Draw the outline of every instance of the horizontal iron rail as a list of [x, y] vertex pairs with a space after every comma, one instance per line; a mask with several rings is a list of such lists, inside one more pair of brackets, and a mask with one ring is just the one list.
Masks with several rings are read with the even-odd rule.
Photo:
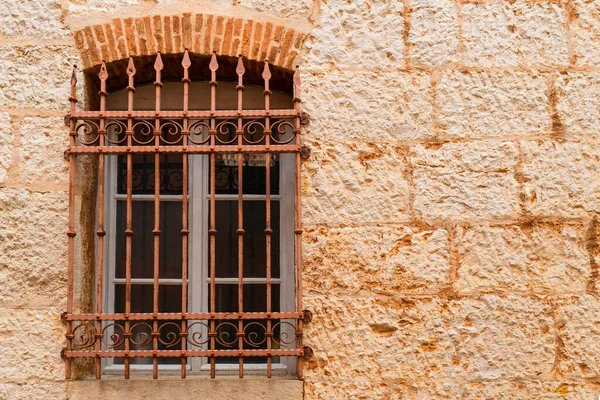
[[296, 349], [246, 350], [212, 350], [208, 349], [188, 350], [131, 350], [127, 351], [121, 350], [104, 350], [96, 351], [91, 349], [89, 350], [68, 350], [63, 353], [66, 358], [81, 357], [127, 357], [131, 358], [140, 357], [211, 357], [254, 357], [277, 356], [303, 356], [303, 349]]
[[191, 313], [135, 313], [126, 314], [122, 313], [88, 314], [65, 314], [62, 318], [66, 321], [113, 320], [128, 320], [133, 321], [158, 319], [156, 320], [225, 320], [240, 319], [244, 320], [261, 319], [303, 319], [305, 315], [301, 312], [248, 312], [240, 313], [236, 312], [198, 313], [193, 312]]
[[212, 117], [219, 118], [231, 118], [246, 117], [259, 118], [270, 117], [291, 118], [300, 116], [297, 110], [291, 109], [276, 109], [268, 111], [264, 110], [244, 110], [240, 111], [234, 110], [217, 110], [213, 112], [209, 110], [195, 111], [162, 111], [158, 112], [154, 111], [121, 111], [76, 111], [69, 114], [70, 118], [80, 119], [101, 118], [112, 119], [110, 118], [121, 119], [131, 118], [138, 119], [153, 119], [158, 117], [166, 119], [176, 119], [185, 117], [191, 119], [207, 119]]
[[67, 149], [67, 154], [115, 154], [144, 153], [148, 154], [155, 153], [195, 154], [226, 153], [253, 153], [262, 153], [266, 152], [275, 153], [296, 153], [301, 151], [301, 147], [295, 144], [281, 145], [271, 144], [268, 148], [263, 145], [246, 145], [238, 146], [236, 143], [231, 145], [217, 145], [213, 147], [209, 145], [177, 146], [92, 146], [85, 145], [71, 146]]

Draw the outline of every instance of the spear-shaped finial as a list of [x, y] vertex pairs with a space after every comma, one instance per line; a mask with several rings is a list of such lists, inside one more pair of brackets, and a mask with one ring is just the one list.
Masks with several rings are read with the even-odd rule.
[[265, 81], [267, 81], [272, 77], [269, 66], [269, 62], [265, 60], [264, 64], [264, 68], [263, 72], [262, 77]]
[[299, 66], [296, 66], [296, 69], [293, 78], [293, 84], [298, 88], [300, 87], [301, 83], [299, 68]]
[[213, 51], [213, 53], [211, 57], [211, 61], [209, 65], [209, 69], [214, 72], [215, 71], [219, 68], [216, 55], [216, 51]]
[[127, 70], [127, 75], [131, 77], [135, 75], [136, 71], [135, 65], [134, 64], [133, 57], [129, 57], [129, 60]]
[[71, 81], [71, 87], [76, 87], [77, 79], [77, 67], [78, 66], [74, 65], [73, 66]]
[[182, 66], [187, 69], [188, 68], [191, 66], [191, 61], [189, 56], [188, 49], [185, 49], [184, 54], [184, 56], [182, 62]]
[[238, 65], [237, 63], [236, 73], [239, 75], [243, 75], [245, 72], [245, 68], [243, 62], [241, 54], [238, 59]]
[[108, 73], [106, 67], [105, 61], [102, 61], [99, 73], [99, 75], [98, 75], [101, 80], [106, 80], [108, 77]]
[[157, 55], [156, 60], [154, 64], [154, 69], [157, 71], [161, 71], [163, 68], [164, 67], [160, 53], [161, 52], [157, 52]]

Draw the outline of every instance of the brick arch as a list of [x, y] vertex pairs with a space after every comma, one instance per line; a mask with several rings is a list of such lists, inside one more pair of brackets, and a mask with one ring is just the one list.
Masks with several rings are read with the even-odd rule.
[[271, 21], [262, 21], [212, 14], [184, 13], [176, 15], [158, 15], [135, 18], [117, 18], [109, 22], [87, 26], [74, 32], [74, 39], [85, 69], [99, 65], [102, 60], [109, 62], [128, 58], [130, 56], [149, 56], [157, 53], [172, 54], [182, 53], [186, 48], [193, 53], [209, 55], [215, 50], [218, 55], [236, 57], [241, 54], [248, 60], [261, 62], [267, 60], [273, 65], [289, 70], [293, 68], [295, 58], [299, 55], [307, 34]]

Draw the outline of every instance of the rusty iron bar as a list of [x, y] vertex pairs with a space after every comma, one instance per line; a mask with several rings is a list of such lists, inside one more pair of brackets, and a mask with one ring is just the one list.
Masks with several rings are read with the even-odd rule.
[[[241, 319], [245, 320], [260, 319], [304, 319], [304, 312], [245, 312], [240, 315], [238, 312], [188, 312], [183, 319], [182, 313], [159, 313], [155, 315], [154, 313], [130, 313], [127, 318], [131, 321], [148, 320], [156, 318], [158, 320], [172, 320], [176, 319], [197, 320], [226, 320]], [[125, 314], [119, 313], [113, 313], [97, 314], [93, 313], [83, 314], [69, 314], [67, 313], [64, 318], [65, 321], [89, 321], [98, 319], [101, 320], [125, 320]]]
[[[272, 247], [271, 241], [273, 232], [271, 226], [271, 164], [270, 141], [271, 130], [269, 113], [270, 111], [270, 81], [271, 75], [268, 61], [265, 61], [262, 77], [264, 81], [264, 105], [267, 116], [265, 118], [265, 130], [264, 134], [266, 151], [265, 156], [265, 201], [266, 205], [265, 212], [266, 218], [265, 225], [266, 267], [266, 288], [267, 292], [266, 299], [266, 309], [268, 315], [272, 312], [272, 288], [271, 283], [272, 267], [271, 263]], [[267, 347], [267, 377], [272, 378], [272, 359], [271, 355], [272, 343], [272, 338], [270, 335], [266, 337]], [[271, 332], [271, 320], [267, 319], [267, 332]]]
[[[216, 188], [216, 172], [216, 155], [214, 151], [215, 147], [216, 125], [215, 110], [216, 112], [216, 86], [217, 88], [216, 73], [218, 66], [216, 52], [213, 52], [209, 66], [211, 71], [210, 92], [211, 113], [210, 120], [210, 146], [211, 150], [210, 157], [210, 217], [209, 239], [210, 244], [210, 313], [216, 313], [216, 286], [215, 282], [216, 268], [216, 214], [215, 210], [216, 204], [215, 192]], [[216, 334], [215, 329], [215, 322], [211, 319], [209, 332], [210, 342], [210, 373], [211, 379], [215, 379], [215, 338]]]
[[[188, 146], [184, 150], [184, 146], [159, 146], [158, 149], [154, 146], [135, 146], [128, 148], [121, 146], [108, 146], [101, 150], [99, 146], [73, 146], [68, 150], [69, 154], [97, 154], [101, 151], [105, 154], [152, 154], [157, 152], [161, 153], [188, 154], [199, 154], [228, 153], [235, 152], [238, 148], [236, 143], [236, 146], [222, 145], [198, 146]], [[289, 153], [300, 152], [301, 149], [299, 145], [293, 144], [277, 145], [271, 144], [269, 150], [272, 153]], [[241, 153], [263, 153], [267, 151], [266, 145], [242, 145]]]
[[[295, 231], [295, 267], [296, 311], [302, 310], [302, 252], [301, 250], [302, 240], [301, 205], [300, 201], [301, 187], [301, 179], [300, 175], [301, 169], [301, 156], [298, 151], [295, 156], [295, 161], [296, 165], [295, 170]], [[294, 96], [293, 101], [296, 114], [294, 121], [294, 132], [297, 146], [301, 147], [300, 128], [301, 119], [300, 98], [300, 88], [301, 82], [299, 69], [297, 66], [293, 78], [293, 92]], [[298, 325], [296, 333], [298, 338], [298, 347], [302, 347], [302, 320], [298, 320]], [[298, 357], [297, 364], [298, 375], [302, 377], [302, 360]]]
[[[238, 245], [238, 312], [243, 314], [243, 276], [244, 264], [243, 256], [244, 234], [245, 233], [243, 221], [243, 165], [244, 155], [242, 151], [244, 134], [243, 125], [243, 117], [241, 116], [243, 107], [243, 93], [244, 89], [243, 82], [243, 75], [245, 71], [241, 55], [240, 54], [236, 71], [238, 78], [238, 84], [236, 88], [237, 92], [237, 100], [239, 116], [237, 120], [237, 128], [236, 132], [238, 147], [237, 161], [238, 167], [238, 227], [237, 231]], [[240, 352], [239, 363], [239, 378], [243, 378], [244, 373], [243, 356], [243, 337], [238, 335], [238, 343]], [[238, 332], [243, 332], [243, 322], [240, 318], [238, 321]]]
[[[185, 152], [182, 156], [183, 179], [182, 196], [182, 228], [181, 232], [182, 238], [182, 301], [181, 311], [182, 319], [181, 323], [182, 327], [182, 335], [187, 338], [187, 322], [185, 318], [187, 311], [187, 287], [188, 243], [188, 236], [189, 234], [188, 225], [188, 156]], [[189, 78], [189, 70], [191, 63], [187, 48], [184, 54], [182, 65], [184, 72], [184, 76], [182, 80], [183, 86], [183, 111], [184, 115], [182, 132], [183, 140], [183, 147], [186, 148], [188, 144], [189, 129], [188, 128], [189, 118], [186, 116], [189, 108], [189, 86], [191, 82]], [[187, 371], [186, 366], [187, 362], [186, 353], [186, 341], [183, 339], [181, 350], [181, 378], [185, 380]]]
[[[154, 252], [153, 265], [153, 311], [156, 315], [159, 311], [159, 276], [160, 254], [160, 189], [161, 185], [160, 180], [160, 153], [156, 152], [154, 156], [155, 170], [154, 176], [155, 180], [154, 185], [154, 228], [152, 232], [153, 236], [153, 248]], [[161, 120], [160, 116], [161, 106], [161, 90], [162, 86], [161, 77], [161, 72], [164, 66], [161, 57], [160, 52], [158, 52], [156, 58], [154, 66], [156, 79], [154, 83], [155, 89], [155, 110], [156, 114], [154, 132], [155, 146], [160, 146], [161, 134]], [[153, 379], [158, 379], [158, 359], [156, 355], [153, 358]], [[158, 335], [153, 335], [152, 345], [155, 355], [158, 348]], [[158, 322], [155, 318], [153, 322], [154, 331], [158, 331]]]
[[[127, 351], [121, 350], [103, 350], [99, 352], [101, 357], [146, 357], [144, 358], [154, 357], [154, 350], [131, 350]], [[205, 349], [203, 350], [189, 350], [185, 353], [190, 357], [240, 357], [240, 350], [213, 350]], [[270, 351], [272, 356], [302, 356], [302, 349], [274, 349]], [[82, 350], [65, 351], [65, 356], [70, 358], [76, 357], [85, 358], [95, 357], [95, 353]], [[267, 356], [267, 350], [260, 350], [246, 349], [242, 351], [242, 357], [263, 357]], [[159, 357], [181, 357], [181, 350], [158, 350], [155, 354]]]
[[[237, 110], [216, 110], [212, 111], [204, 110], [189, 110], [185, 115], [183, 111], [163, 111], [161, 113], [161, 117], [168, 119], [179, 119], [183, 118], [187, 115], [190, 119], [207, 119], [214, 116], [215, 118], [222, 119], [237, 118], [238, 114]], [[104, 116], [108, 119], [125, 119], [131, 116], [136, 119], [152, 119], [156, 116], [154, 111], [132, 111], [131, 115], [126, 111], [118, 111], [105, 111]], [[293, 109], [274, 109], [270, 111], [269, 116], [283, 118], [292, 118], [296, 116], [296, 111]], [[96, 119], [100, 118], [99, 111], [74, 111], [72, 117], [76, 119]], [[267, 116], [265, 110], [255, 110], [247, 109], [242, 111], [242, 117], [247, 118], [263, 118]]]

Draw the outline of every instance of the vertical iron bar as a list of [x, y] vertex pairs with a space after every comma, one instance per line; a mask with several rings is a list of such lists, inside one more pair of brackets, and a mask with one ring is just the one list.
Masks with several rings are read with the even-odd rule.
[[269, 81], [271, 77], [268, 61], [265, 61], [264, 70], [262, 76], [265, 88], [264, 93], [265, 111], [266, 115], [265, 120], [265, 129], [264, 133], [266, 150], [265, 157], [265, 163], [266, 185], [265, 191], [266, 195], [266, 224], [265, 228], [266, 252], [266, 288], [267, 292], [266, 296], [267, 300], [266, 342], [267, 344], [267, 377], [271, 379], [272, 373], [272, 358], [270, 354], [272, 347], [272, 337], [273, 337], [271, 316], [272, 308], [272, 294], [271, 277], [272, 273], [271, 256], [272, 251], [271, 246], [272, 235], [271, 220], [271, 191], [270, 187], [271, 181], [271, 167], [270, 169], [271, 154], [269, 151], [271, 130], [270, 119], [269, 115], [270, 111], [270, 97], [271, 93], [269, 85]]
[[215, 197], [215, 192], [216, 188], [215, 181], [216, 156], [214, 151], [216, 139], [216, 119], [214, 115], [216, 108], [216, 88], [217, 84], [216, 77], [216, 71], [218, 67], [216, 56], [216, 52], [213, 52], [209, 67], [211, 71], [211, 79], [210, 83], [211, 97], [211, 107], [210, 130], [209, 129], [211, 151], [210, 156], [210, 226], [209, 230], [210, 240], [210, 272], [211, 276], [210, 283], [210, 309], [211, 315], [209, 336], [210, 338], [210, 349], [213, 351], [210, 356], [211, 370], [211, 378], [215, 379], [215, 359], [214, 355], [215, 345], [215, 335], [216, 337], [214, 314], [216, 311], [215, 295], [216, 287], [215, 283], [216, 265], [216, 238]]
[[[297, 312], [301, 312], [302, 308], [302, 238], [301, 205], [300, 201], [301, 187], [301, 178], [300, 174], [301, 168], [301, 159], [299, 149], [296, 153], [295, 168], [295, 179], [296, 183], [295, 192], [295, 260], [296, 310]], [[296, 113], [294, 120], [294, 127], [293, 131], [298, 150], [301, 144], [300, 131], [300, 124], [301, 114], [300, 105], [301, 101], [300, 96], [300, 75], [298, 66], [296, 66], [296, 70], [293, 78], [294, 96], [293, 100]], [[302, 349], [302, 320], [298, 318], [296, 335], [298, 348]], [[302, 358], [298, 356], [297, 367], [298, 375], [302, 377]]]
[[[68, 276], [67, 299], [67, 315], [73, 314], [73, 284], [74, 264], [75, 232], [75, 170], [75, 154], [69, 152], [69, 205], [68, 228], [67, 234], [68, 238]], [[71, 80], [70, 95], [69, 99], [70, 105], [70, 115], [74, 114], [76, 110], [77, 96], [76, 90], [77, 76], [77, 67], [73, 65], [73, 70]], [[69, 148], [75, 147], [75, 138], [77, 134], [75, 120], [72, 116], [69, 120], [70, 133], [69, 136]], [[66, 326], [67, 331], [66, 336], [66, 351], [71, 351], [73, 335], [72, 322], [67, 319]], [[72, 359], [67, 357], [65, 365], [65, 373], [66, 379], [71, 379], [71, 369]]]
[[189, 128], [189, 119], [187, 116], [189, 105], [189, 86], [190, 82], [189, 75], [189, 69], [191, 62], [186, 48], [182, 64], [184, 69], [183, 86], [183, 111], [184, 113], [182, 135], [183, 152], [182, 159], [183, 176], [182, 199], [182, 301], [181, 342], [181, 350], [182, 354], [181, 361], [181, 375], [182, 379], [186, 379], [186, 368], [187, 360], [186, 356], [187, 338], [188, 334], [187, 329], [187, 321], [186, 317], [187, 309], [187, 280], [188, 248], [188, 237], [189, 233], [188, 226], [188, 157], [186, 150], [188, 144]]
[[126, 195], [126, 229], [125, 233], [126, 237], [126, 285], [124, 343], [125, 347], [124, 374], [125, 379], [130, 379], [130, 360], [129, 355], [131, 334], [129, 316], [131, 312], [131, 288], [132, 246], [132, 237], [134, 233], [132, 229], [132, 159], [131, 148], [133, 144], [133, 118], [132, 116], [135, 87], [134, 89], [134, 76], [136, 72], [132, 58], [130, 57], [127, 71], [128, 77], [128, 117], [126, 134], [127, 136], [127, 152], [126, 156], [127, 164]]
[[161, 120], [160, 116], [161, 108], [161, 90], [162, 86], [161, 79], [161, 72], [163, 68], [162, 59], [158, 51], [154, 66], [156, 77], [155, 84], [155, 116], [154, 139], [155, 146], [154, 165], [155, 170], [154, 193], [154, 217], [153, 242], [154, 257], [153, 274], [154, 281], [153, 284], [153, 329], [152, 334], [153, 352], [153, 379], [158, 379], [158, 361], [157, 356], [159, 333], [157, 315], [159, 311], [159, 272], [160, 250], [160, 237], [161, 233], [160, 228], [160, 154], [158, 150], [161, 143]]
[[244, 370], [243, 360], [244, 324], [242, 319], [243, 307], [243, 243], [244, 239], [243, 216], [243, 167], [244, 155], [241, 151], [243, 143], [244, 134], [242, 113], [243, 101], [243, 75], [245, 71], [241, 55], [239, 56], [236, 72], [238, 75], [238, 84], [236, 88], [237, 92], [238, 114], [237, 128], [236, 133], [237, 137], [238, 149], [237, 164], [238, 162], [238, 227], [237, 231], [238, 239], [238, 318], [238, 345], [240, 357], [239, 358], [239, 378], [243, 378]]
[[[99, 171], [98, 176], [99, 181], [98, 200], [98, 211], [97, 250], [98, 254], [97, 277], [97, 317], [102, 314], [103, 288], [104, 238], [105, 234], [104, 227], [104, 175], [105, 161], [103, 152], [100, 152], [98, 166]], [[106, 133], [104, 112], [106, 111], [107, 90], [106, 85], [106, 81], [108, 77], [105, 63], [103, 60], [99, 74], [100, 82], [100, 101], [99, 142], [100, 150], [104, 146]], [[96, 336], [95, 340], [96, 358], [96, 379], [101, 379], [101, 359], [99, 353], [102, 343], [102, 321], [98, 318], [96, 324]]]

